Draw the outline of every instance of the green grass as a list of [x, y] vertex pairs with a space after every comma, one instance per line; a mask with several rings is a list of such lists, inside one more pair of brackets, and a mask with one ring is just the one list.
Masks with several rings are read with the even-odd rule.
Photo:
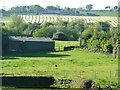
[[[100, 11], [98, 12], [88, 12], [90, 13], [91, 13], [102, 16], [118, 16], [118, 12], [116, 11], [105, 11], [107, 12], [103, 11], [105, 12]], [[87, 12], [81, 12], [81, 14], [86, 14]]]
[[[2, 67], [3, 71], [1, 74], [6, 75], [11, 75], [30, 76], [53, 76], [57, 79], [58, 78], [67, 78], [75, 80], [78, 78], [85, 78], [94, 80], [96, 83], [100, 83], [102, 85], [110, 85], [114, 87], [116, 87], [117, 79], [117, 73], [118, 69], [117, 64], [117, 59], [112, 58], [112, 57], [96, 53], [88, 52], [84, 50], [80, 49], [76, 49], [68, 51], [52, 52], [41, 52], [17, 53], [9, 53], [4, 56], [2, 61], [1, 60], [0, 62], [2, 62]], [[58, 41], [57, 42], [56, 46], [62, 46], [71, 45], [67, 42], [64, 42]], [[78, 42], [70, 42], [72, 46], [75, 43], [77, 44]]]
[[93, 13], [101, 16], [118, 16], [118, 12], [117, 11], [114, 11], [110, 12], [95, 12]]
[[56, 43], [55, 44], [56, 50], [63, 50], [65, 46], [79, 46], [80, 45], [78, 41], [55, 41]]
[[[108, 11], [104, 12], [98, 11], [100, 12], [88, 12], [91, 13], [102, 16], [118, 16], [118, 12], [116, 11]], [[10, 16], [3, 16], [2, 19], [2, 21], [11, 21], [11, 20]], [[81, 12], [81, 14], [86, 14], [86, 12]], [[34, 15], [34, 14], [32, 15], [37, 16], [39, 15]]]
[[10, 16], [3, 16], [1, 20], [6, 22], [11, 21], [11, 20]]

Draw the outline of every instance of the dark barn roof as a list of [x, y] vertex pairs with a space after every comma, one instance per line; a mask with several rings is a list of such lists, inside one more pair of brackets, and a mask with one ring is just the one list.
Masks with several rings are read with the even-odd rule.
[[19, 41], [23, 41], [36, 42], [53, 42], [55, 41], [50, 38], [42, 37], [27, 37], [15, 36], [10, 36], [9, 38], [10, 40]]

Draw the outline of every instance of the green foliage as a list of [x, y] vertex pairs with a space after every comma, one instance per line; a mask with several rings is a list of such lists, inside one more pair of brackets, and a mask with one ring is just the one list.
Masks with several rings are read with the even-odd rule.
[[116, 44], [117, 47], [120, 47], [120, 39], [117, 39]]
[[9, 31], [13, 32], [13, 35], [23, 35], [23, 31], [27, 28], [27, 24], [23, 22], [22, 18], [14, 14], [14, 15], [11, 16], [12, 19], [11, 22], [6, 25], [6, 27]]
[[[57, 79], [64, 78], [75, 80], [79, 78], [82, 78], [91, 79], [97, 83], [101, 84], [101, 83], [105, 86], [114, 84], [118, 82], [118, 79], [116, 75], [115, 77], [116, 72], [118, 72], [118, 64], [117, 66], [118, 61], [115, 59], [108, 56], [96, 53], [86, 51], [82, 49], [73, 49], [75, 50], [56, 52], [40, 52], [16, 53], [16, 52], [5, 54], [7, 55], [3, 56], [3, 60], [1, 60], [2, 64], [2, 68], [3, 70], [2, 75], [26, 76], [30, 75], [31, 76], [54, 76], [56, 80]], [[58, 40], [57, 45], [62, 46], [69, 46], [69, 44], [74, 45], [75, 42], [72, 41], [72, 43], [67, 41], [59, 41]], [[96, 77], [93, 75], [96, 71]], [[103, 80], [106, 82], [101, 82], [101, 80]], [[57, 67], [54, 66], [57, 65]], [[111, 70], [111, 74], [110, 72]]]
[[3, 53], [7, 51], [8, 49], [9, 40], [9, 36], [3, 28], [2, 30], [2, 51]]
[[90, 39], [93, 35], [93, 28], [88, 28], [84, 30], [82, 34], [82, 38], [86, 40]]
[[58, 6], [48, 6], [47, 5], [46, 10], [60, 10], [60, 7]]
[[100, 41], [96, 39], [92, 38], [88, 40], [88, 47], [92, 48], [99, 49], [101, 48], [100, 43]]
[[2, 26], [1, 30], [2, 28], [2, 51], [3, 53], [7, 51], [8, 51], [9, 38], [9, 36], [13, 34], [13, 32], [8, 30], [5, 26]]
[[25, 29], [27, 30], [24, 30], [23, 34], [27, 36], [31, 36], [32, 32], [33, 31], [29, 29]]
[[60, 24], [60, 26], [64, 26], [67, 27], [68, 23], [67, 21], [58, 20], [56, 23], [59, 27]]
[[[31, 23], [27, 24], [24, 22], [22, 20], [19, 16], [15, 15], [14, 15], [10, 18], [12, 18], [11, 22], [2, 26], [5, 30], [3, 32], [5, 35], [7, 32], [7, 35], [18, 35], [22, 36], [23, 35], [27, 36], [42, 37], [48, 37], [60, 40], [64, 40], [75, 41], [80, 40], [80, 44], [89, 48], [94, 48], [102, 50], [107, 52], [111, 52], [112, 50], [110, 38], [113, 37], [117, 39], [119, 39], [120, 33], [119, 27], [115, 28], [111, 27], [109, 23], [107, 22], [101, 22], [93, 24], [94, 23], [89, 24], [85, 24], [84, 20], [80, 19], [81, 20], [73, 20], [70, 22], [69, 22], [65, 20], [63, 22], [62, 16], [60, 20], [56, 20], [58, 21], [53, 23], [49, 22], [46, 22], [41, 24], [33, 23], [33, 24]], [[62, 35], [61, 33], [62, 31]]]
[[98, 33], [103, 31], [109, 33], [111, 32], [109, 32], [110, 30], [110, 24], [107, 22], [98, 22], [100, 23], [96, 23], [94, 26], [94, 35], [92, 36], [96, 37], [100, 37], [98, 35], [100, 34]]
[[68, 40], [67, 36], [62, 32], [58, 32], [53, 34], [53, 39], [56, 40], [61, 40], [65, 41]]
[[54, 24], [50, 22], [46, 22], [41, 26], [44, 28], [48, 27], [53, 25]]
[[48, 37], [49, 34], [47, 30], [40, 28], [42, 29], [38, 29], [33, 32], [33, 37]]
[[99, 22], [101, 29], [102, 30], [106, 32], [108, 32], [110, 29], [110, 24], [107, 22]]
[[53, 33], [56, 33], [57, 32], [57, 28], [54, 26], [48, 26], [50, 27], [46, 27], [46, 29], [49, 33], [49, 37], [52, 38], [53, 37]]
[[104, 46], [103, 50], [107, 52], [112, 53], [113, 48], [109, 40], [108, 39], [104, 45]]
[[104, 31], [100, 31], [98, 28], [94, 30], [94, 32], [93, 37], [89, 40], [88, 41], [88, 47], [92, 48], [96, 48], [100, 50], [100, 49], [107, 52], [111, 53], [113, 48], [110, 41], [111, 36], [110, 33], [103, 30]]
[[86, 4], [86, 9], [89, 10], [89, 11], [93, 9], [93, 5], [92, 4], [88, 4], [87, 6]]
[[12, 7], [10, 11], [12, 13], [20, 14], [18, 13], [27, 14], [25, 13], [29, 14], [33, 13], [37, 14], [41, 11], [45, 9], [44, 8], [38, 5], [32, 5], [30, 6], [22, 6]]
[[117, 33], [115, 33], [115, 38], [120, 39], [120, 24], [117, 31]]
[[82, 33], [82, 38], [84, 41], [83, 40], [84, 44], [82, 45], [87, 46], [87, 40], [89, 40], [93, 35], [93, 28], [89, 28], [85, 29]]

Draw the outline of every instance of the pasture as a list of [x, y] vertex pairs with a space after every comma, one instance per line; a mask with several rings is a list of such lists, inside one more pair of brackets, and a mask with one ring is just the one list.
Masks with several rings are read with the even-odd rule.
[[[7, 53], [7, 54], [3, 56], [3, 60], [0, 61], [1, 63], [2, 61], [2, 73], [0, 74], [7, 76], [5, 75], [22, 76], [53, 76], [57, 79], [61, 78], [65, 78], [75, 80], [79, 78], [84, 78], [91, 79], [97, 83], [98, 83], [104, 86], [105, 85], [109, 85], [113, 87], [117, 87], [118, 75], [117, 77], [118, 68], [118, 64], [117, 66], [118, 61], [110, 56], [105, 55], [97, 53], [89, 52], [85, 50], [77, 48], [77, 49], [72, 50], [68, 51], [47, 52], [38, 52], [20, 53], [14, 53], [16, 52], [11, 53]], [[69, 42], [63, 41], [56, 41], [56, 48], [58, 47], [62, 47], [71, 45], [80, 45], [78, 44], [80, 43], [72, 41], [74, 42], [67, 41]]]
[[[88, 12], [90, 13], [102, 16], [118, 16], [118, 12], [116, 11], [92, 11]], [[84, 11], [82, 12], [81, 13], [81, 14], [85, 14], [88, 13]]]

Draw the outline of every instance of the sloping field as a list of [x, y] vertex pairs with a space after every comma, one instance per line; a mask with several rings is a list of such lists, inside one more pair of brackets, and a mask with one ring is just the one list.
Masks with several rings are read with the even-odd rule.
[[[113, 87], [117, 87], [118, 77], [118, 63], [117, 65], [118, 60], [113, 58], [109, 56], [91, 52], [81, 49], [76, 49], [68, 51], [50, 52], [38, 52], [20, 53], [12, 52], [14, 53], [7, 53], [4, 57], [3, 55], [3, 60], [0, 61], [2, 64], [2, 71], [1, 75], [10, 76], [53, 76], [57, 79], [62, 78], [66, 78], [70, 79], [75, 80], [79, 78], [84, 78], [91, 79], [97, 83], [99, 83], [104, 86], [105, 85], [109, 85]], [[67, 42], [57, 41], [55, 46], [57, 47], [61, 46], [62, 47], [68, 45], [66, 46], [72, 45], [79, 45], [79, 43], [77, 42]]]
[[104, 22], [105, 21], [109, 22], [113, 27], [117, 27], [118, 23], [118, 18], [117, 17], [105, 16], [73, 16], [59, 15], [20, 15], [18, 16], [22, 17], [23, 20], [28, 23], [28, 22], [33, 23], [38, 23], [53, 22], [58, 22], [56, 21], [61, 20], [69, 22], [73, 21], [74, 22], [78, 20], [82, 20], [81, 19], [85, 21], [85, 23], [96, 23], [102, 21]]

